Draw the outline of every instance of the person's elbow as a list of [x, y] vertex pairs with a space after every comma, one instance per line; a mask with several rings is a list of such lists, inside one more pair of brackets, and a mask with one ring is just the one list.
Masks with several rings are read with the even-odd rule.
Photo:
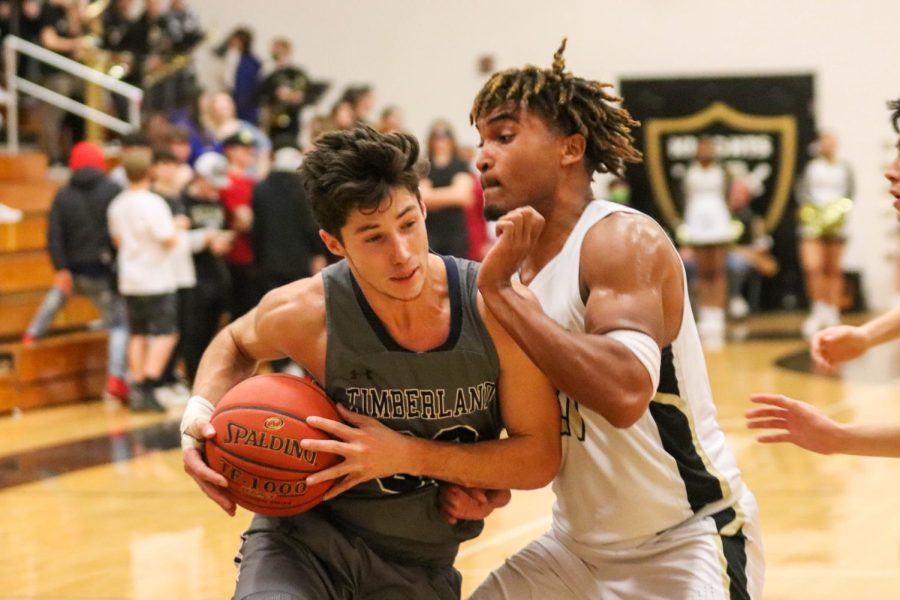
[[625, 429], [632, 426], [644, 415], [648, 408], [653, 395], [649, 382], [645, 385], [636, 386], [630, 389], [623, 390], [620, 403], [611, 411], [605, 416], [608, 422], [616, 428], [621, 429]]
[[178, 239], [178, 235], [173, 236], [162, 240], [162, 244], [165, 249], [170, 250], [176, 246]]
[[562, 454], [561, 449], [561, 443], [559, 434], [555, 432], [553, 438], [545, 441], [536, 452], [536, 458], [532, 461], [527, 470], [529, 474], [528, 479], [521, 488], [523, 489], [540, 489], [550, 484], [556, 476], [561, 465]]

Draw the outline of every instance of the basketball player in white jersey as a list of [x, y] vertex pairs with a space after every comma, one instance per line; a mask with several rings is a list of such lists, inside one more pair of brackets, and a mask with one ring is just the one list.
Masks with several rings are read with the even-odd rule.
[[[758, 437], [761, 443], [791, 443], [811, 451], [823, 454], [837, 453], [870, 456], [900, 457], [900, 424], [843, 424], [835, 422], [814, 406], [777, 394], [757, 394], [751, 399], [762, 406], [747, 411], [748, 428], [775, 430]], [[811, 350], [815, 362], [824, 369], [831, 370], [837, 365], [855, 359], [874, 347], [900, 338], [900, 308], [896, 308], [860, 326], [835, 326], [820, 331], [813, 336]], [[898, 220], [900, 220], [900, 138], [897, 139], [897, 155], [885, 170], [885, 176], [889, 181]], [[895, 132], [900, 133], [900, 98], [887, 104], [893, 112], [892, 121]]]
[[[484, 260], [477, 280], [488, 307], [558, 389], [562, 409], [563, 465], [553, 485], [556, 496], [552, 529], [496, 569], [473, 595], [479, 600], [540, 598], [626, 599], [761, 598], [764, 567], [755, 501], [745, 486], [718, 424], [700, 343], [686, 291], [684, 270], [676, 251], [659, 224], [637, 211], [591, 197], [590, 183], [594, 171], [622, 174], [624, 163], [640, 160], [629, 131], [636, 123], [604, 89], [608, 84], [585, 80], [565, 71], [562, 42], [551, 70], [531, 66], [495, 73], [475, 99], [471, 115], [483, 141], [476, 164], [482, 175], [487, 216], [498, 220], [499, 240]], [[540, 305], [518, 293], [511, 282], [519, 277], [538, 297]], [[455, 515], [489, 507], [458, 503]]]

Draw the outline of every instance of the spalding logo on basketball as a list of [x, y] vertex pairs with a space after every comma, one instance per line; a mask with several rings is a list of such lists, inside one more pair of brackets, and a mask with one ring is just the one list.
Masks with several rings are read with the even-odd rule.
[[308, 474], [330, 467], [341, 459], [336, 455], [303, 450], [300, 443], [304, 439], [329, 439], [328, 435], [306, 424], [306, 417], [314, 415], [336, 420], [340, 418], [333, 404], [320, 388], [304, 379], [284, 374], [268, 374], [253, 377], [236, 385], [224, 395], [218, 404], [211, 420], [217, 436], [206, 443], [206, 459], [211, 468], [222, 474], [228, 481], [228, 491], [236, 503], [251, 511], [268, 516], [286, 516], [301, 513], [317, 505], [334, 482], [330, 481], [311, 487], [305, 485]]

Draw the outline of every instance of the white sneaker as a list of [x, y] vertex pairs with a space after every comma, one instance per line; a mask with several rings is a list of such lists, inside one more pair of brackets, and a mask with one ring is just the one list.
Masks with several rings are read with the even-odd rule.
[[750, 313], [750, 307], [746, 300], [741, 296], [735, 296], [730, 299], [728, 310], [730, 316], [737, 319], [745, 318]]
[[0, 224], [17, 223], [21, 221], [24, 213], [20, 210], [4, 204], [0, 202]]
[[703, 348], [706, 350], [719, 350], [723, 348], [725, 341], [726, 328], [724, 310], [716, 308], [701, 307], [699, 318], [697, 325]]
[[841, 325], [840, 316], [840, 309], [836, 306], [828, 305], [824, 311], [821, 319], [822, 329], [830, 327]]
[[820, 316], [814, 312], [809, 315], [803, 322], [801, 328], [801, 332], [804, 339], [809, 340], [821, 329], [823, 328]]
[[167, 408], [175, 408], [184, 407], [187, 403], [190, 396], [190, 391], [182, 382], [177, 382], [173, 384], [157, 387], [155, 393], [156, 397], [160, 403]]

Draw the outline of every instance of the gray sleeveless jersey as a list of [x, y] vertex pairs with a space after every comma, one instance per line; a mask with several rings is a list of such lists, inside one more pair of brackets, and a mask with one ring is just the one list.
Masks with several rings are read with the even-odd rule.
[[[423, 438], [465, 443], [498, 438], [502, 427], [497, 392], [500, 365], [496, 350], [477, 309], [476, 262], [442, 256], [446, 266], [451, 310], [450, 334], [444, 345], [426, 352], [408, 351], [394, 341], [369, 305], [344, 260], [324, 270], [327, 328], [326, 393], [335, 401], [358, 413], [372, 416], [396, 431]], [[460, 542], [478, 536], [484, 523], [470, 520], [451, 527], [439, 514], [437, 482], [429, 479], [402, 475], [366, 482], [321, 505], [319, 510], [350, 535], [358, 535], [383, 556], [402, 562], [444, 566], [452, 564]]]

